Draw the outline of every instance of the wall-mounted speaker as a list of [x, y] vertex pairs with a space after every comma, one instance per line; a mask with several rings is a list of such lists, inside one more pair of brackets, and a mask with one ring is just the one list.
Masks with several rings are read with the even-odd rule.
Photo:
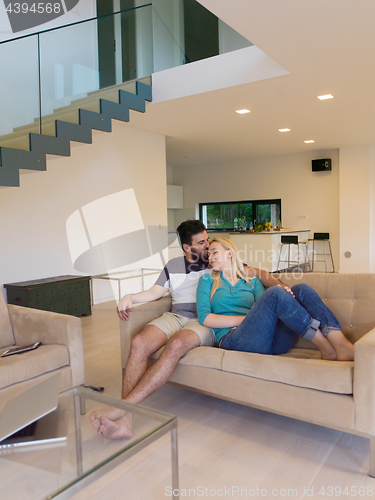
[[332, 166], [331, 159], [314, 159], [316, 160], [312, 160], [312, 170], [313, 172], [322, 171], [330, 171], [332, 170]]

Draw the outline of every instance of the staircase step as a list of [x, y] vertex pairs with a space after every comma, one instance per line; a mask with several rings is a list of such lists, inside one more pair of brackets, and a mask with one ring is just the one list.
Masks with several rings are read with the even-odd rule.
[[[92, 143], [92, 129], [110, 132], [112, 119], [116, 119], [129, 122], [129, 109], [145, 112], [145, 102], [153, 100], [151, 87], [143, 83], [134, 82], [136, 93], [132, 93], [116, 87], [105, 93], [105, 100], [102, 93], [97, 93], [96, 101], [100, 110], [84, 109], [82, 106], [73, 110], [71, 106], [58, 116], [66, 119], [56, 119], [57, 114], [51, 115], [43, 119], [43, 134], [39, 134], [39, 123], [30, 124], [24, 127], [19, 127], [15, 133], [0, 137], [0, 186], [19, 186], [19, 171], [24, 169], [29, 170], [46, 170], [46, 155], [50, 154], [69, 157], [71, 142]], [[16, 147], [17, 141], [22, 147]], [[116, 93], [116, 100], [111, 100]], [[87, 107], [92, 107], [92, 100]]]
[[[25, 150], [30, 150], [30, 145], [29, 134], [39, 134], [39, 124], [29, 124], [22, 127], [19, 127], [16, 132], [0, 137], [0, 147], [6, 147]], [[43, 124], [43, 135], [50, 136], [55, 136], [55, 132], [56, 128], [55, 124], [55, 120], [48, 123]], [[78, 111], [77, 113], [77, 124], [78, 122]]]
[[[122, 90], [136, 95], [136, 85], [137, 81], [132, 81], [113, 86], [113, 87], [97, 90], [90, 93], [85, 97], [74, 100], [68, 105], [55, 109], [51, 115], [47, 115], [43, 117], [43, 123], [48, 120], [57, 118], [74, 123], [78, 123], [78, 121], [74, 121], [74, 118], [69, 118], [68, 114], [71, 113], [73, 114], [75, 110], [81, 109], [85, 109], [96, 112], [100, 112], [99, 100], [102, 99], [118, 103], [119, 101], [119, 96], [118, 91]], [[147, 85], [151, 86], [151, 77], [146, 77], [138, 81]]]
[[[57, 112], [53, 114], [44, 116], [42, 118], [42, 133], [48, 135], [54, 135], [54, 128], [48, 127], [52, 122], [53, 126], [57, 118], [66, 121], [70, 123], [79, 123], [78, 109], [68, 109], [63, 113]], [[39, 134], [39, 119], [35, 119], [34, 123], [18, 127], [14, 129], [13, 133], [24, 132], [32, 127], [34, 132]]]
[[27, 134], [24, 133], [17, 136], [12, 136], [5, 139], [3, 138], [4, 136], [0, 138], [0, 147], [4, 147], [14, 149], [18, 149], [22, 150], [29, 151], [29, 136], [28, 132]]
[[87, 97], [77, 99], [72, 101], [71, 104], [54, 110], [54, 113], [65, 109], [78, 108], [89, 109], [85, 106], [90, 106], [92, 103], [99, 102], [99, 98], [103, 98], [114, 102], [118, 102], [118, 90], [124, 90], [129, 93], [136, 94], [136, 81], [132, 82], [129, 82], [117, 85], [107, 88], [98, 90], [88, 93]]
[[[71, 104], [60, 108], [56, 108], [53, 113], [42, 117], [42, 131], [43, 135], [55, 136], [55, 120], [58, 119], [71, 123], [79, 124], [79, 109], [86, 109], [95, 112], [100, 113], [100, 99], [103, 98], [109, 101], [119, 103], [119, 90], [124, 90], [129, 93], [136, 94], [136, 81], [132, 81], [117, 85], [112, 87], [91, 92], [87, 97], [74, 100]], [[28, 150], [28, 139], [25, 147], [24, 137], [30, 133], [39, 133], [39, 118], [35, 118], [34, 123], [32, 123], [14, 128], [12, 133], [0, 136], [0, 146], [18, 148], [17, 143], [9, 140], [18, 137], [23, 137], [19, 143], [21, 145], [20, 149]], [[146, 77], [138, 81], [147, 85], [151, 86], [152, 77]]]

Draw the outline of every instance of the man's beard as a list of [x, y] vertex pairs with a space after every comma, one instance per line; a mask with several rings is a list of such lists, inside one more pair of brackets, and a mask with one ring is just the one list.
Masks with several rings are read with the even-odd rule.
[[200, 254], [199, 255], [196, 253], [191, 252], [191, 256], [195, 263], [196, 262], [201, 261], [207, 263], [208, 263], [209, 259], [208, 250], [209, 249], [205, 250]]

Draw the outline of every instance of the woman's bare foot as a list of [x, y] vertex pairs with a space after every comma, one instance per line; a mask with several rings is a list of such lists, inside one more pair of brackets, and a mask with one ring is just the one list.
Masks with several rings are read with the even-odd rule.
[[109, 439], [113, 440], [127, 438], [131, 438], [133, 434], [132, 427], [132, 421], [133, 415], [126, 412], [123, 416], [116, 420], [111, 420], [105, 417], [100, 417], [100, 425], [98, 430], [98, 434], [103, 437]]
[[104, 417], [110, 420], [114, 421], [120, 418], [127, 413], [123, 410], [112, 407], [108, 407], [103, 409], [98, 410], [94, 410], [89, 416], [89, 418], [95, 430], [98, 431], [100, 426], [100, 417]]
[[311, 341], [319, 350], [321, 354], [321, 358], [325, 360], [336, 360], [337, 358], [337, 354], [335, 349], [327, 339], [321, 332], [319, 329], [318, 329], [315, 335]]
[[328, 340], [336, 351], [338, 361], [350, 361], [354, 360], [354, 346], [344, 335], [341, 330], [330, 330], [327, 336]]

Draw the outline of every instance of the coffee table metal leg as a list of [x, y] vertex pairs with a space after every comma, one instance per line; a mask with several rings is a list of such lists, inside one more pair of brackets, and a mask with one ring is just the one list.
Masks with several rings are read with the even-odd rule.
[[80, 415], [85, 415], [86, 413], [86, 399], [84, 395], [80, 395]]
[[82, 403], [80, 395], [75, 394], [74, 399], [74, 404], [75, 426], [75, 431], [76, 451], [77, 471], [77, 475], [80, 476], [83, 474], [83, 468], [82, 441], [82, 437], [80, 417], [81, 413], [81, 405]]
[[[173, 500], [179, 500], [179, 480], [178, 457], [178, 441], [177, 426], [171, 432], [171, 450], [172, 480]], [[176, 496], [175, 491], [177, 494]]]

